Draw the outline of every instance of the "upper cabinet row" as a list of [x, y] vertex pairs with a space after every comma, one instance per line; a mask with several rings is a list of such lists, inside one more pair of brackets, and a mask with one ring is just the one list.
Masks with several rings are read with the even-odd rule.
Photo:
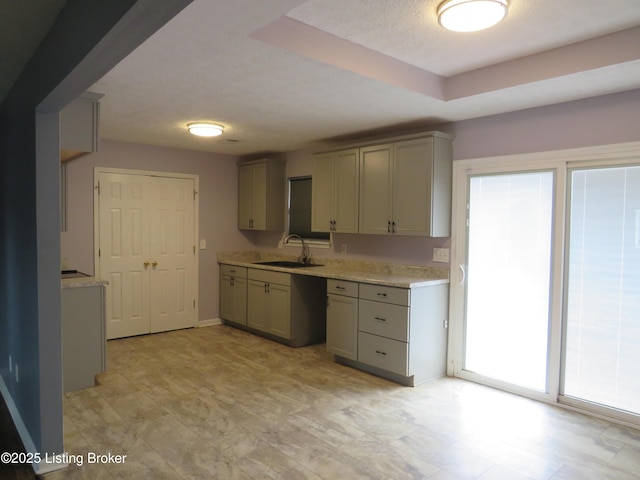
[[314, 155], [312, 214], [312, 230], [329, 232], [446, 237], [450, 235], [452, 152], [451, 137], [437, 132], [423, 137], [383, 144]]

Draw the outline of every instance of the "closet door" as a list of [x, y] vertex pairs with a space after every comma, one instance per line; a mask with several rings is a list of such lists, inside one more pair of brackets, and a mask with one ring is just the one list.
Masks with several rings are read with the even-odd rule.
[[150, 329], [151, 333], [191, 327], [195, 324], [195, 259], [193, 182], [189, 179], [154, 177], [151, 183], [150, 203], [148, 207], [149, 220], [149, 257], [151, 261], [151, 267], [148, 273], [150, 285], [149, 294]]
[[101, 173], [99, 177], [99, 222], [98, 276], [108, 281], [106, 306], [107, 338], [117, 338], [195, 326], [196, 275], [195, 260], [194, 183], [192, 179], [160, 177], [139, 174]]
[[147, 206], [151, 188], [149, 176], [127, 175], [115, 173], [104, 173], [100, 175], [99, 214], [99, 277], [108, 281], [106, 308], [107, 339], [150, 333], [149, 301], [149, 271], [151, 267], [148, 255], [148, 223]]

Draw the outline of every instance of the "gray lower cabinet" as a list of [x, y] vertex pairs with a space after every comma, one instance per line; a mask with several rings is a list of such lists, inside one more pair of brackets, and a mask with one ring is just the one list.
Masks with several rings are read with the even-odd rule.
[[66, 392], [94, 386], [96, 375], [106, 371], [106, 335], [104, 310], [105, 302], [105, 286], [82, 286], [81, 287], [63, 288], [61, 292], [62, 316], [63, 391]]
[[222, 319], [242, 325], [247, 325], [247, 268], [230, 265], [220, 265], [220, 316]]
[[[246, 323], [233, 320], [231, 314], [226, 314], [222, 304], [231, 301], [222, 299], [228, 289], [225, 286], [225, 279], [221, 278], [221, 317], [232, 325], [290, 346], [294, 347], [323, 342], [325, 338], [326, 321], [325, 316], [326, 282], [324, 278], [292, 274], [269, 270], [248, 268], [246, 282]], [[227, 271], [231, 266], [221, 265], [221, 277]], [[238, 303], [236, 311], [242, 308]]]
[[328, 279], [327, 284], [327, 312], [326, 351], [347, 359], [358, 360], [358, 282]]
[[[353, 357], [352, 352], [341, 353], [334, 347], [330, 351], [336, 355], [337, 361], [404, 384], [413, 386], [446, 375], [447, 317], [448, 289], [446, 284], [418, 287], [409, 289], [361, 283], [358, 286], [357, 328], [357, 358]], [[344, 328], [353, 321], [349, 314], [338, 320], [334, 320]], [[329, 325], [333, 322], [329, 319], [327, 336], [329, 340]]]

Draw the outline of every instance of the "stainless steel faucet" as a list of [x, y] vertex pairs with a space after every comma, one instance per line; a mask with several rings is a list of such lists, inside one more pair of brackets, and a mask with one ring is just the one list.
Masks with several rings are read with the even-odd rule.
[[304, 240], [300, 235], [296, 234], [289, 234], [283, 241], [284, 244], [288, 244], [288, 243], [291, 238], [297, 238], [301, 240], [302, 246], [302, 251], [299, 257], [299, 262], [306, 264], [310, 263], [311, 259], [311, 254], [309, 248], [306, 244]]

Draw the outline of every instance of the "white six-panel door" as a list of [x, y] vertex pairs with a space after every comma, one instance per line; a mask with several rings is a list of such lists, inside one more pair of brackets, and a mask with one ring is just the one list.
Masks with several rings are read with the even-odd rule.
[[96, 274], [108, 281], [106, 309], [107, 335], [109, 339], [170, 330], [194, 326], [196, 319], [196, 262], [194, 215], [194, 180], [189, 178], [174, 178], [136, 174], [101, 172], [98, 177], [99, 181], [98, 257]]

